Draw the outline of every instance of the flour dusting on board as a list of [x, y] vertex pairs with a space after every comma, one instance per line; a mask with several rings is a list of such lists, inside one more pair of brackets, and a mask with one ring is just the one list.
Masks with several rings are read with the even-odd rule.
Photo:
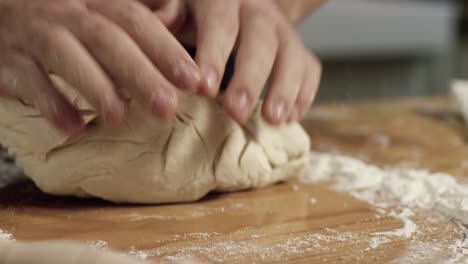
[[12, 241], [16, 241], [15, 240], [12, 234], [7, 233], [7, 232], [0, 229], [0, 240]]
[[[151, 259], [159, 263], [172, 263], [166, 261], [192, 258], [205, 260], [196, 263], [222, 263], [226, 262], [247, 263], [263, 263], [280, 262], [286, 259], [292, 259], [306, 255], [311, 263], [328, 262], [327, 256], [336, 257], [337, 252], [343, 253], [343, 249], [340, 245], [346, 244], [350, 249], [340, 260], [350, 262], [358, 262], [372, 256], [385, 262], [386, 257], [380, 254], [381, 246], [391, 242], [404, 241], [408, 235], [411, 241], [410, 246], [414, 251], [402, 256], [402, 262], [395, 263], [418, 263], [433, 259], [437, 256], [446, 255], [449, 259], [459, 248], [449, 248], [457, 238], [449, 233], [454, 229], [446, 225], [446, 219], [441, 215], [422, 211], [422, 218], [431, 219], [433, 225], [419, 226], [417, 231], [412, 227], [408, 228], [404, 226], [388, 232], [375, 233], [359, 230], [349, 231], [327, 228], [318, 228], [314, 233], [307, 229], [289, 233], [273, 235], [270, 231], [265, 233], [256, 228], [244, 229], [230, 233], [190, 233], [174, 235], [172, 239], [161, 241], [155, 241], [155, 249], [139, 251], [133, 247], [127, 252], [136, 256], [146, 256], [142, 259]], [[413, 214], [410, 209], [402, 209], [394, 212], [396, 216], [402, 219]], [[428, 242], [420, 242], [427, 234], [432, 233], [435, 225], [438, 229], [436, 234], [442, 234], [440, 238], [435, 236]], [[387, 217], [387, 215], [381, 215], [376, 218]], [[409, 234], [400, 230], [410, 230]], [[328, 260], [333, 263], [335, 259]]]
[[149, 255], [143, 251], [139, 250], [138, 250], [133, 246], [126, 251], [126, 253], [135, 257], [140, 260], [144, 260], [148, 259]]
[[[132, 246], [127, 252], [140, 258], [165, 262], [183, 259], [197, 258], [207, 261], [199, 263], [247, 262], [267, 263], [300, 257], [306, 254], [312, 262], [333, 262], [337, 260], [326, 258], [343, 249], [335, 245], [344, 244], [351, 248], [340, 260], [351, 262], [358, 262], [372, 256], [374, 260], [395, 263], [423, 263], [440, 258], [439, 263], [453, 264], [462, 263], [468, 255], [467, 230], [464, 238], [461, 237], [455, 224], [447, 224], [446, 215], [459, 220], [459, 229], [466, 230], [464, 223], [468, 221], [466, 207], [467, 187], [458, 183], [452, 176], [444, 174], [435, 174], [424, 171], [405, 169], [384, 170], [350, 157], [317, 153], [312, 153], [310, 160], [311, 168], [301, 180], [306, 183], [313, 183], [321, 181], [330, 181], [335, 190], [348, 193], [359, 199], [370, 203], [377, 213], [372, 219], [362, 219], [362, 221], [378, 221], [391, 218], [397, 219], [402, 223], [399, 227], [388, 230], [380, 228], [376, 231], [354, 231], [325, 228], [297, 230], [288, 234], [273, 235], [269, 232], [262, 233], [262, 228], [244, 229], [230, 233], [190, 233], [174, 235], [172, 239], [155, 240], [155, 249], [140, 251]], [[405, 243], [407, 249], [396, 258], [382, 253], [387, 243]], [[309, 206], [315, 206], [322, 202], [312, 196], [307, 196]], [[301, 184], [292, 184], [292, 192], [300, 191]], [[222, 212], [221, 208], [211, 208], [212, 213]]]
[[[372, 260], [395, 263], [444, 263], [448, 264], [465, 263], [468, 255], [468, 232], [465, 226], [467, 222], [467, 186], [459, 184], [451, 175], [408, 169], [381, 169], [350, 157], [317, 153], [312, 153], [310, 158], [311, 168], [301, 180], [305, 183], [313, 183], [323, 181], [330, 181], [332, 188], [338, 191], [348, 193], [359, 199], [371, 203], [377, 214], [361, 221], [374, 222], [390, 218], [396, 218], [401, 222], [401, 226], [366, 230], [340, 230], [339, 226], [332, 228], [319, 228], [303, 226], [287, 234], [273, 232], [276, 225], [267, 225], [260, 228], [244, 228], [227, 233], [207, 232], [178, 234], [163, 240], [154, 239], [154, 248], [143, 250], [132, 246], [125, 252], [142, 260], [153, 260], [163, 264], [188, 263], [192, 264], [234, 262], [265, 263], [278, 262], [307, 255], [311, 263], [326, 262], [359, 262], [373, 256]], [[195, 219], [202, 216], [223, 213], [227, 207], [235, 209], [237, 214], [247, 209], [241, 202], [221, 207], [209, 208], [197, 207], [180, 215], [165, 214], [148, 216], [136, 214], [127, 215], [131, 221], [143, 221], [149, 218], [169, 220]], [[399, 253], [399, 258], [385, 256], [386, 243], [405, 243], [407, 250]], [[444, 214], [457, 220], [459, 228], [465, 232], [464, 239], [454, 230], [454, 225], [449, 225]], [[309, 207], [313, 207], [325, 202], [312, 196], [304, 196]], [[107, 248], [106, 241], [97, 240], [87, 243], [98, 248]], [[13, 236], [0, 229], [0, 240], [14, 240]], [[304, 185], [292, 184], [292, 192], [300, 192]], [[351, 249], [342, 255], [344, 249], [336, 246], [344, 244]], [[327, 259], [327, 256], [335, 257], [339, 251], [342, 256], [338, 259]], [[440, 256], [444, 257], [440, 262], [433, 261]]]
[[315, 153], [310, 154], [310, 166], [308, 171], [302, 179], [303, 182], [315, 182], [329, 180], [335, 182], [334, 189], [341, 191], [347, 191], [352, 193], [356, 198], [371, 202], [375, 202], [377, 198], [375, 194], [379, 193], [382, 199], [390, 200], [396, 200], [403, 205], [436, 210], [465, 224], [468, 224], [468, 186], [458, 183], [455, 178], [447, 174], [441, 173], [432, 173], [423, 170], [405, 169], [382, 169], [350, 157], [340, 156], [335, 154]]
[[106, 241], [98, 240], [92, 240], [94, 241], [90, 241], [86, 244], [88, 245], [98, 249], [107, 249], [108, 247], [108, 243]]
[[[397, 237], [408, 238], [412, 236], [417, 230], [417, 226], [416, 225], [409, 217], [414, 216], [414, 215], [413, 211], [408, 208], [404, 208], [401, 213], [398, 214], [394, 212], [396, 211], [392, 211], [387, 215], [393, 217], [394, 217], [402, 222], [403, 226], [399, 229], [393, 230], [394, 231], [379, 232], [375, 232], [371, 235], [391, 237], [393, 236]], [[375, 246], [375, 239], [373, 242]]]
[[[367, 202], [375, 206], [377, 210], [386, 210], [392, 203], [401, 206], [434, 210], [454, 219], [464, 233], [464, 239], [455, 241], [449, 248], [453, 254], [451, 260], [444, 263], [459, 263], [468, 257], [468, 232], [466, 226], [468, 222], [468, 186], [458, 183], [454, 176], [442, 173], [433, 173], [423, 170], [397, 168], [389, 169], [382, 169], [354, 158], [339, 155], [313, 152], [310, 156], [310, 165], [307, 171], [301, 179], [303, 183], [311, 183], [323, 181], [331, 181], [335, 190], [349, 193], [356, 198]], [[396, 236], [409, 238], [418, 231], [418, 227], [410, 218], [415, 215], [410, 208], [404, 208], [400, 213], [392, 211], [387, 215], [399, 219], [402, 223], [402, 228], [393, 231], [372, 233], [377, 236], [370, 240], [370, 248], [377, 248], [380, 244], [388, 242], [387, 236]], [[433, 252], [438, 249], [446, 250], [445, 246], [441, 248], [436, 244], [418, 242], [413, 240], [409, 247], [412, 253], [398, 259], [396, 263], [407, 263], [415, 260], [417, 256], [414, 252], [422, 252], [427, 248]]]

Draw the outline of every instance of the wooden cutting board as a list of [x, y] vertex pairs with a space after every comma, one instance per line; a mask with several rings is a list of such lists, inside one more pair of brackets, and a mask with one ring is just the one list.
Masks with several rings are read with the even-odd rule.
[[[399, 220], [380, 213], [364, 202], [356, 200], [349, 195], [332, 191], [325, 184], [309, 185], [289, 182], [258, 190], [226, 194], [212, 194], [197, 203], [154, 206], [115, 205], [98, 200], [84, 200], [54, 197], [40, 193], [31, 183], [23, 183], [0, 190], [0, 229], [9, 232], [18, 240], [45, 240], [54, 239], [80, 241], [98, 246], [105, 246], [146, 258], [157, 263], [178, 263], [186, 259], [196, 258], [202, 263], [384, 263], [394, 261], [405, 263], [437, 263], [450, 258], [453, 252], [450, 248], [457, 240], [463, 239], [463, 234], [454, 222], [435, 212], [420, 209], [412, 219], [418, 226], [419, 232], [409, 238], [395, 237], [380, 246], [372, 242], [372, 233], [395, 230], [403, 226]], [[331, 104], [314, 107], [303, 124], [312, 138], [314, 150], [348, 154], [378, 165], [404, 165], [416, 168], [423, 168], [468, 177], [468, 163], [467, 132], [451, 101], [445, 98], [432, 98], [350, 104]]]

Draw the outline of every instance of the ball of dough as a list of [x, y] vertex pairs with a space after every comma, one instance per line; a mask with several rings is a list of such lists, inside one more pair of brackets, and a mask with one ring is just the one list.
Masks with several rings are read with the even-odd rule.
[[114, 202], [153, 203], [192, 201], [199, 199], [211, 191], [234, 191], [265, 186], [300, 175], [306, 166], [310, 145], [309, 137], [298, 123], [273, 128], [263, 122], [258, 113], [245, 125], [241, 126], [227, 116], [218, 101], [184, 93], [179, 94], [180, 107], [174, 122], [161, 122], [152, 117], [133, 100], [129, 99], [128, 120], [122, 127], [116, 128], [102, 125], [92, 107], [72, 88], [59, 78], [51, 76], [57, 87], [81, 112], [87, 124], [85, 132], [76, 137], [68, 137], [53, 129], [34, 108], [16, 99], [0, 98], [0, 143], [16, 156], [17, 163], [41, 190], [51, 194], [85, 197], [97, 197]]

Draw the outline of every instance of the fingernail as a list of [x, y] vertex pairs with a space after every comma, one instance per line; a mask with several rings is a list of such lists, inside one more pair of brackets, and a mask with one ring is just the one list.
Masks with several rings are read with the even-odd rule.
[[179, 85], [182, 85], [182, 87], [178, 87], [185, 90], [193, 91], [197, 90], [199, 83], [201, 79], [200, 74], [198, 67], [191, 62], [185, 61], [187, 60], [182, 60], [179, 65], [175, 70], [174, 74], [177, 79], [178, 79]]
[[245, 112], [247, 107], [248, 107], [248, 101], [249, 101], [247, 92], [245, 90], [241, 90], [235, 95], [234, 102], [233, 106], [240, 112]]
[[150, 100], [151, 104], [151, 109], [153, 113], [154, 114], [155, 114], [160, 118], [167, 120], [171, 119], [174, 114], [174, 109], [176, 109], [176, 96], [162, 89], [158, 89], [160, 90], [154, 92], [152, 95]]
[[124, 113], [125, 112], [123, 104], [117, 100], [113, 100], [109, 96], [105, 97], [101, 100], [101, 109], [102, 117], [101, 117], [104, 121], [114, 123], [119, 123], [123, 121]]
[[277, 122], [281, 122], [283, 119], [285, 112], [285, 107], [284, 103], [283, 103], [279, 101], [279, 102], [274, 103], [272, 108], [271, 115], [272, 113], [272, 118]]
[[61, 112], [53, 112], [49, 113], [49, 117], [48, 117], [55, 126], [64, 133], [68, 135], [76, 134], [77, 132], [81, 131], [84, 127], [84, 123], [82, 118], [79, 112], [65, 110]]
[[78, 114], [71, 114], [63, 119], [63, 129], [68, 133], [76, 133], [80, 131], [84, 128], [84, 123], [80, 115]]
[[249, 109], [249, 97], [248, 93], [244, 90], [238, 90], [240, 91], [236, 91], [228, 97], [228, 103], [229, 107], [226, 109], [232, 116], [235, 119], [239, 122], [244, 122], [246, 118], [245, 117], [246, 113], [248, 113]]
[[217, 72], [213, 69], [211, 69], [206, 76], [206, 80], [207, 90], [208, 94], [214, 96], [217, 94], [218, 90], [217, 84], [218, 82], [218, 76]]

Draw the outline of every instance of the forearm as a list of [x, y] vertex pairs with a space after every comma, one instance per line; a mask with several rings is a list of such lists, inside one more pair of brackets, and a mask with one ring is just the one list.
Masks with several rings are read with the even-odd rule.
[[298, 24], [304, 18], [323, 4], [327, 0], [275, 0], [276, 3], [285, 16], [294, 24]]

